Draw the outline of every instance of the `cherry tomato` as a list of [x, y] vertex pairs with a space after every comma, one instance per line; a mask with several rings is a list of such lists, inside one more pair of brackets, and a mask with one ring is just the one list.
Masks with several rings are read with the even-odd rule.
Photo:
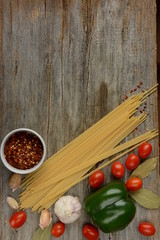
[[27, 218], [27, 216], [25, 212], [21, 211], [17, 212], [11, 216], [10, 220], [9, 221], [10, 224], [12, 228], [18, 228], [22, 226], [25, 222]]
[[62, 234], [63, 236], [63, 234], [65, 230], [65, 224], [61, 222], [56, 223], [52, 228], [51, 233], [54, 237], [60, 237]]
[[146, 142], [145, 142], [141, 144], [138, 149], [138, 154], [140, 158], [145, 159], [151, 154], [152, 150], [152, 145], [150, 143]]
[[95, 172], [90, 176], [89, 181], [90, 186], [96, 189], [97, 188], [104, 182], [104, 173], [101, 171], [99, 170]]
[[126, 183], [126, 188], [130, 191], [136, 191], [140, 189], [142, 187], [143, 183], [141, 179], [137, 177], [133, 177], [129, 179], [128, 180]]
[[119, 178], [123, 177], [125, 170], [124, 165], [120, 162], [116, 162], [112, 164], [111, 168], [112, 174], [115, 176], [113, 177]]
[[152, 226], [154, 225], [148, 222], [142, 222], [139, 224], [139, 228], [138, 229], [141, 234], [145, 236], [150, 236], [154, 235], [156, 230], [154, 226]]
[[97, 240], [99, 236], [99, 232], [97, 228], [96, 228], [92, 225], [88, 224], [87, 223], [84, 227], [82, 232], [84, 237], [88, 240]]
[[138, 167], [138, 166], [140, 162], [140, 161], [139, 157], [135, 154], [130, 154], [127, 158], [125, 164], [127, 169], [129, 170], [133, 170]]

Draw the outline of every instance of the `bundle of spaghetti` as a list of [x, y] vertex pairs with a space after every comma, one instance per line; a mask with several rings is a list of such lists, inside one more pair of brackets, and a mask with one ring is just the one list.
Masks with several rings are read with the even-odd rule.
[[[153, 138], [157, 136], [158, 136], [158, 132], [156, 130], [152, 130], [154, 131], [151, 131], [153, 135], [150, 135], [149, 139], [145, 134], [144, 134], [139, 137], [144, 137], [144, 141], [140, 142], [133, 146], [131, 144], [133, 144], [133, 142], [131, 143], [131, 141], [125, 143], [128, 144], [133, 147], [131, 147], [127, 150], [121, 154], [109, 161], [101, 165], [92, 171], [91, 171], [87, 174], [84, 175], [81, 179], [74, 182], [74, 184], [72, 184], [71, 183], [70, 188], [78, 183], [83, 180], [87, 178], [92, 174], [95, 172], [104, 168], [112, 163], [125, 155], [136, 148], [141, 144], [146, 141], [148, 141]], [[68, 185], [67, 188], [63, 188], [63, 189], [58, 191], [57, 193], [57, 197], [56, 195], [55, 200], [51, 197], [51, 201], [49, 203], [47, 199], [47, 203], [48, 204], [44, 205], [44, 208], [47, 208], [47, 209], [52, 206], [53, 202], [54, 200], [54, 202], [60, 197], [68, 190]], [[105, 153], [101, 155], [100, 154], [99, 159], [101, 159], [106, 158], [107, 154], [108, 153]], [[138, 137], [137, 139], [133, 139], [133, 141], [137, 141], [138, 143]], [[125, 148], [123, 149], [124, 146], [122, 144], [121, 147], [124, 151]], [[41, 211], [43, 208], [42, 208], [38, 209]], [[121, 150], [117, 148], [117, 152], [119, 150]]]
[[[55, 183], [65, 178], [74, 174], [91, 166], [94, 167], [94, 166], [97, 162], [101, 161], [106, 158], [108, 158], [120, 152], [130, 148], [137, 144], [140, 144], [145, 141], [149, 141], [152, 138], [158, 135], [158, 132], [155, 130], [151, 130], [153, 131], [149, 131], [127, 142], [107, 151], [103, 153], [98, 156], [95, 156], [87, 161], [88, 162], [84, 162], [79, 165], [72, 168], [65, 172], [64, 172], [52, 177], [52, 181], [53, 187]], [[46, 186], [50, 186], [50, 179], [48, 179], [48, 180], [42, 183], [41, 185], [34, 187], [34, 192], [38, 192], [38, 191], [46, 188]], [[90, 171], [89, 176], [91, 173]]]
[[145, 92], [131, 97], [103, 118], [82, 134], [51, 157], [42, 165], [40, 169], [26, 177], [22, 184], [25, 189], [20, 196], [20, 202], [21, 208], [32, 208], [32, 211], [39, 210], [50, 207], [55, 201], [71, 187], [82, 180], [93, 166], [98, 162], [102, 160], [127, 149], [129, 151], [132, 147], [156, 136], [157, 132], [153, 131], [139, 137], [143, 138], [136, 138], [118, 147], [116, 147], [121, 141], [146, 119], [146, 115], [142, 114], [138, 117], [134, 115], [141, 103], [145, 101], [146, 97], [156, 90], [156, 86]]
[[[158, 135], [157, 131], [153, 130], [153, 131], [148, 132], [138, 137], [123, 144], [118, 147], [114, 148], [114, 150], [113, 154], [115, 154], [128, 148], [130, 148], [129, 149], [120, 155], [108, 162], [104, 164], [95, 170], [89, 173], [83, 177], [79, 180], [75, 179], [74, 183], [72, 182], [71, 181], [69, 187], [67, 184], [65, 187], [64, 182], [61, 190], [57, 187], [54, 199], [53, 196], [51, 192], [52, 189], [50, 189], [50, 199], [52, 199], [49, 202], [49, 196], [47, 196], [47, 203], [40, 208], [38, 209], [41, 210], [44, 208], [48, 208], [62, 195], [68, 190], [68, 186], [69, 188], [71, 187], [77, 183], [81, 181], [87, 177], [95, 171], [104, 167], [108, 165], [112, 162], [117, 160], [117, 159], [121, 157], [130, 151], [131, 151], [140, 145], [142, 142], [147, 141], [153, 138]], [[112, 155], [111, 153], [107, 152], [105, 153], [104, 153], [98, 158], [94, 157], [93, 161], [94, 160], [96, 163], [100, 158], [101, 160], [107, 157]], [[35, 199], [37, 202], [36, 197], [37, 193], [36, 192]], [[35, 209], [33, 208], [32, 210], [34, 211]], [[33, 199], [33, 196], [32, 197]], [[28, 199], [27, 200], [28, 202]]]

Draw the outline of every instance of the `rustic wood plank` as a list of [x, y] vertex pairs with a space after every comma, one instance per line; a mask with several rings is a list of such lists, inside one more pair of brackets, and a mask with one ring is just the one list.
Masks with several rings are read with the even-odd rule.
[[[2, 116], [1, 139], [11, 130], [18, 127], [29, 127], [39, 132], [43, 137], [47, 145], [47, 156], [50, 156], [118, 105], [122, 100], [122, 96], [128, 94], [129, 89], [134, 89], [141, 80], [145, 89], [156, 84], [156, 1], [144, 0], [128, 0], [124, 1], [118, 0], [86, 0], [63, 0], [59, 1], [45, 0], [4, 0], [3, 5], [2, 64], [3, 68], [1, 84], [2, 84]], [[1, 171], [2, 187], [1, 191], [2, 197], [1, 201], [2, 235], [3, 240], [29, 240], [38, 225], [39, 217], [36, 213], [32, 214], [28, 211], [28, 221], [20, 230], [14, 231], [9, 227], [8, 220], [12, 213], [6, 203], [6, 196], [11, 195], [17, 198], [18, 192], [12, 194], [8, 186], [10, 173], [2, 166]], [[140, 220], [150, 220], [156, 225], [157, 231], [153, 239], [160, 239], [159, 211], [148, 211], [138, 206], [135, 219], [126, 230], [117, 233], [105, 235], [101, 233], [101, 239], [123, 240], [128, 239], [146, 239], [138, 234], [137, 227]], [[142, 126], [132, 136], [139, 134], [147, 128], [157, 127], [157, 96], [155, 93], [147, 102], [147, 110], [149, 114], [147, 122]], [[81, 231], [83, 224], [91, 221], [84, 212], [78, 223], [67, 226], [66, 233], [61, 239], [82, 239]], [[69, 194], [80, 196], [81, 203], [90, 191], [87, 180], [69, 190]], [[145, 181], [144, 186], [151, 188], [160, 194], [158, 179], [159, 174], [158, 169]], [[153, 143], [155, 156], [158, 150], [158, 142], [154, 139]], [[111, 180], [110, 167], [106, 171], [106, 181]], [[53, 222], [58, 221], [53, 215]], [[125, 180], [128, 174], [126, 172]]]
[[[0, 136], [2, 133], [2, 106], [1, 102], [2, 98], [1, 93], [2, 88], [1, 90], [2, 81], [2, 38], [3, 32], [2, 34], [3, 27], [2, 29], [3, 24], [2, 19], [3, 21], [2, 10], [2, 1], [0, 1], [0, 100], [1, 98], [0, 103]], [[2, 176], [0, 171], [0, 239], [2, 239], [2, 226], [1, 222], [3, 222], [3, 220], [1, 216], [2, 216], [2, 208], [1, 204], [2, 200]], [[0, 160], [0, 169], [2, 168], [2, 164]]]
[[[160, 85], [160, 1], [158, 0], [157, 1], [157, 80]], [[160, 128], [160, 86], [158, 89], [158, 114], [159, 130]], [[160, 149], [159, 147], [159, 151], [160, 153]], [[160, 140], [160, 135], [159, 138]]]

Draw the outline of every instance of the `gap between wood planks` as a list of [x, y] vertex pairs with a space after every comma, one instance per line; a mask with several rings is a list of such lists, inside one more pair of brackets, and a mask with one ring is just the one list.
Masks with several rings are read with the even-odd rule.
[[[157, 80], [159, 84], [158, 91], [158, 117], [159, 133], [160, 131], [160, 0], [157, 0]], [[160, 152], [160, 144], [159, 146], [159, 154]], [[159, 136], [159, 143], [160, 141], [160, 134]]]

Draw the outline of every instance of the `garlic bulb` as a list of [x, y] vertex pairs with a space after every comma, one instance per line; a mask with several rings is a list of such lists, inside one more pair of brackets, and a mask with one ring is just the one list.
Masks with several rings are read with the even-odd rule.
[[52, 220], [51, 215], [51, 214], [47, 209], [43, 209], [45, 210], [42, 210], [40, 218], [40, 222], [39, 226], [43, 229], [47, 227], [48, 227]]
[[54, 212], [56, 214], [60, 221], [66, 224], [68, 224], [74, 222], [80, 217], [81, 213], [81, 211], [82, 207], [80, 202], [78, 198], [79, 197], [75, 197], [68, 195], [69, 196], [64, 196], [62, 197], [55, 203]]

